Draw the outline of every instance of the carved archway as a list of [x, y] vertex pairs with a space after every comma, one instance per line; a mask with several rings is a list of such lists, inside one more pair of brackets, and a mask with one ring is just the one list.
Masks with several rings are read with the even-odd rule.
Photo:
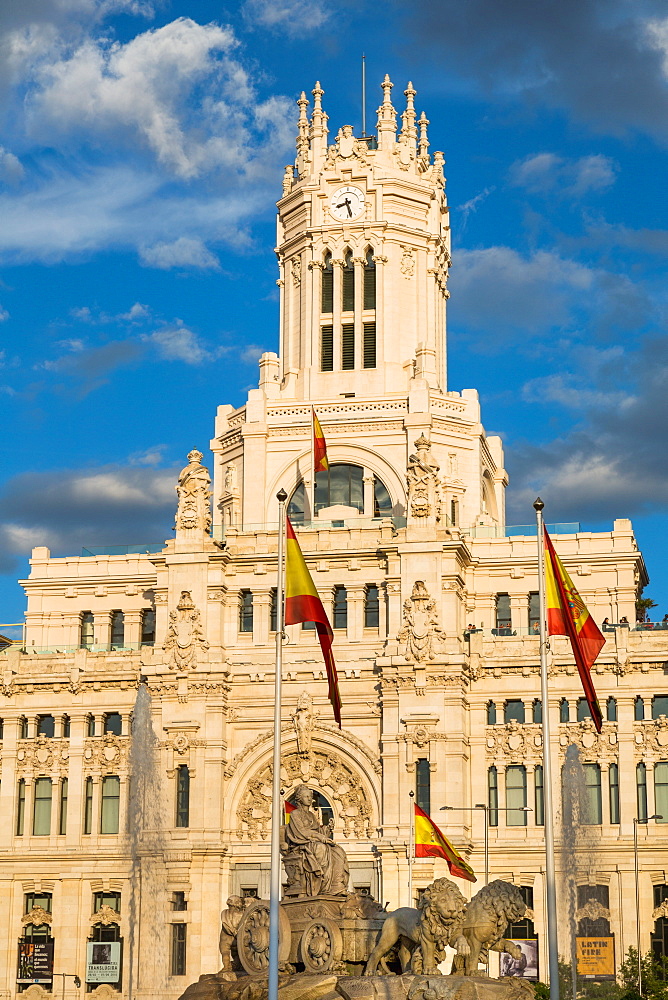
[[[316, 740], [308, 753], [299, 753], [295, 742], [291, 741], [292, 746], [281, 755], [281, 785], [287, 798], [298, 785], [304, 783], [320, 791], [331, 803], [335, 813], [336, 835], [345, 839], [369, 839], [373, 831], [373, 809], [368, 789], [362, 776], [343, 755]], [[240, 840], [247, 841], [268, 840], [271, 828], [271, 798], [272, 762], [266, 755], [244, 786], [236, 811], [236, 833]]]

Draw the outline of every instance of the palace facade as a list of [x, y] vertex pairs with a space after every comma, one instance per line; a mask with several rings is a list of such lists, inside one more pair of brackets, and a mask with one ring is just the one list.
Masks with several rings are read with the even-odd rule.
[[[259, 383], [243, 407], [219, 406], [209, 462], [195, 449], [178, 480], [175, 533], [165, 544], [55, 558], [42, 546], [32, 552], [24, 642], [1, 652], [0, 998], [61, 992], [70, 1000], [87, 990], [98, 996], [177, 997], [198, 975], [219, 970], [219, 914], [230, 894], [268, 896], [272, 727], [274, 707], [278, 491], [284, 487], [299, 542], [333, 625], [343, 708], [342, 729], [333, 720], [316, 632], [290, 625], [284, 646], [283, 787], [287, 799], [302, 781], [312, 786], [350, 861], [352, 886], [393, 907], [409, 904], [407, 852], [413, 797], [465, 854], [480, 878], [505, 878], [521, 886], [532, 911], [515, 936], [537, 939], [544, 960], [544, 821], [535, 528], [505, 526], [503, 443], [484, 432], [476, 389], [449, 390], [446, 373], [446, 312], [451, 239], [441, 152], [429, 152], [428, 120], [416, 114], [411, 83], [397, 117], [387, 76], [374, 137], [356, 137], [348, 125], [329, 139], [321, 86], [300, 97], [296, 161], [285, 170], [278, 214], [280, 350], [261, 357]], [[635, 867], [639, 873], [641, 949], [668, 950], [668, 632], [635, 630], [635, 600], [648, 578], [629, 520], [618, 519], [607, 532], [590, 533], [573, 524], [552, 526], [553, 541], [594, 617], [612, 624], [593, 674], [605, 721], [600, 736], [591, 724], [566, 638], [550, 641], [550, 698], [556, 802], [567, 748], [576, 746], [581, 764], [567, 786], [579, 796], [579, 831], [556, 824], [564, 957], [570, 958], [567, 900], [580, 936], [614, 936], [617, 966], [636, 940]], [[330, 471], [312, 476], [312, 407], [316, 410], [327, 441]], [[444, 861], [420, 859], [413, 868], [413, 893], [448, 871]]]

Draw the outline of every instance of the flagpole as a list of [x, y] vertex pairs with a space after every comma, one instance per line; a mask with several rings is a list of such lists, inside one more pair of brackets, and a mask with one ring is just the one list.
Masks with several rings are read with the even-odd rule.
[[281, 705], [282, 653], [284, 622], [284, 565], [286, 492], [282, 488], [278, 493], [279, 511], [276, 607], [276, 644], [272, 780], [271, 868], [270, 889], [270, 928], [269, 945], [268, 1000], [278, 1000], [279, 946], [280, 866], [280, 830], [282, 819], [280, 770], [281, 772]]
[[545, 503], [538, 497], [533, 505], [536, 512], [538, 555], [538, 571], [540, 614], [540, 649], [543, 761], [544, 813], [545, 846], [546, 854], [546, 889], [549, 985], [550, 989], [550, 1000], [559, 1000], [558, 953], [554, 834], [551, 758], [547, 665], [547, 651], [548, 645], [545, 582], [545, 567], [543, 511]]
[[415, 821], [414, 798], [414, 791], [409, 791], [410, 803], [410, 825], [409, 842], [408, 865], [408, 873], [409, 907], [413, 907], [413, 865], [415, 854]]
[[311, 407], [311, 485], [310, 508], [310, 519], [313, 523], [315, 515], [315, 476], [316, 478], [315, 465], [315, 412], [313, 407]]

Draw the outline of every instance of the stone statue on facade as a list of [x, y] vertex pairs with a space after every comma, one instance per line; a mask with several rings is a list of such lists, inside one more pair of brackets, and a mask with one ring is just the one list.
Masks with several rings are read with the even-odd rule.
[[177, 532], [198, 529], [204, 532], [209, 532], [212, 522], [210, 504], [212, 493], [210, 489], [211, 481], [208, 469], [200, 463], [204, 455], [196, 449], [188, 454], [188, 465], [181, 471], [176, 488], [178, 499], [178, 504], [176, 518], [176, 526]]
[[406, 475], [408, 491], [408, 511], [411, 518], [422, 520], [429, 518], [440, 519], [441, 498], [440, 493], [439, 464], [431, 453], [431, 442], [422, 435], [415, 441], [416, 453], [409, 457]]
[[290, 814], [289, 822], [281, 828], [281, 850], [288, 883], [285, 892], [286, 897], [293, 896], [346, 895], [349, 881], [349, 869], [347, 857], [343, 849], [333, 842], [333, 821], [326, 825], [321, 825], [313, 810], [313, 791], [304, 784], [298, 786], [294, 794], [296, 807]]
[[235, 942], [240, 923], [245, 910], [246, 902], [241, 896], [233, 895], [226, 900], [227, 909], [221, 911], [221, 929], [219, 941], [219, 947], [222, 963], [222, 969], [226, 972], [234, 972], [234, 964], [232, 956], [232, 947]]
[[299, 697], [295, 711], [292, 715], [293, 724], [296, 732], [298, 752], [307, 756], [311, 748], [312, 736], [319, 713], [313, 709], [313, 701], [311, 695], [305, 691]]
[[435, 602], [429, 594], [423, 581], [416, 581], [410, 599], [404, 600], [402, 625], [397, 637], [398, 641], [406, 644], [405, 657], [407, 661], [421, 662], [434, 659], [435, 653], [435, 642], [442, 638], [443, 632], [438, 620], [438, 614]]
[[176, 611], [171, 611], [169, 617], [169, 624], [163, 648], [168, 655], [170, 668], [179, 671], [184, 671], [196, 667], [197, 661], [197, 654], [200, 649], [207, 650], [209, 646], [203, 631], [199, 610], [195, 607], [189, 591], [182, 591]]

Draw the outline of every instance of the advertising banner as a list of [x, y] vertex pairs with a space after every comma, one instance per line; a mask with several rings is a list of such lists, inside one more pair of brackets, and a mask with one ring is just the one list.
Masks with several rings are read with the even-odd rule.
[[577, 974], [583, 978], [601, 980], [615, 980], [615, 958], [614, 935], [595, 937], [576, 937]]
[[18, 964], [17, 983], [36, 983], [51, 984], [53, 976], [53, 957], [54, 941], [19, 941], [18, 948]]
[[502, 952], [500, 958], [500, 968], [499, 973], [501, 977], [510, 976], [538, 982], [539, 972], [539, 948], [537, 939], [512, 939], [513, 943], [521, 949], [522, 956], [515, 958], [506, 952]]
[[88, 942], [87, 947], [87, 960], [86, 983], [116, 983], [120, 980], [121, 972], [121, 941], [113, 942]]

